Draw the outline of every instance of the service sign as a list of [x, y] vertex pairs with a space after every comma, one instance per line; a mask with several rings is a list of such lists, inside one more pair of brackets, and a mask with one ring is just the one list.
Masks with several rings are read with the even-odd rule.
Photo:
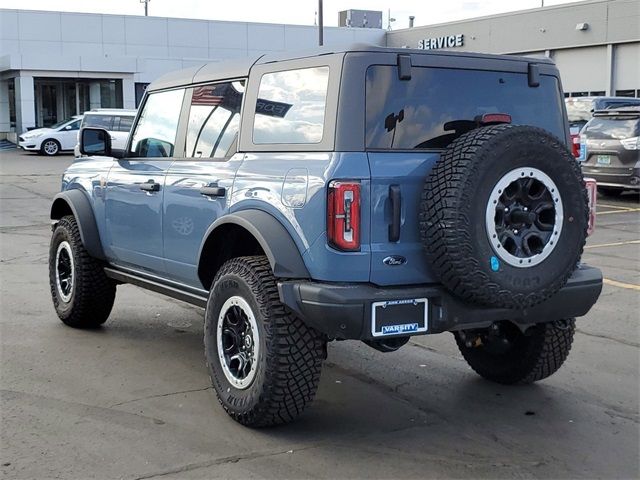
[[464, 34], [458, 34], [456, 35], [451, 35], [432, 38], [427, 38], [420, 40], [418, 44], [418, 48], [427, 50], [434, 49], [461, 47], [464, 45]]

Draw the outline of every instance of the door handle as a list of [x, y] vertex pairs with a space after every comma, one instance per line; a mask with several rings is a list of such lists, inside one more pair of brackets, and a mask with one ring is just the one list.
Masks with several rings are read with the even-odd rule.
[[399, 241], [400, 237], [401, 215], [401, 191], [399, 185], [389, 185], [389, 197], [391, 201], [392, 216], [392, 220], [389, 226], [389, 232], [388, 234], [390, 243]]
[[144, 191], [151, 192], [158, 192], [160, 189], [160, 184], [155, 182], [155, 181], [151, 179], [147, 181], [147, 182], [139, 184], [139, 188]]
[[205, 196], [212, 197], [222, 197], [226, 195], [226, 188], [220, 187], [216, 184], [210, 184], [199, 189], [200, 194]]

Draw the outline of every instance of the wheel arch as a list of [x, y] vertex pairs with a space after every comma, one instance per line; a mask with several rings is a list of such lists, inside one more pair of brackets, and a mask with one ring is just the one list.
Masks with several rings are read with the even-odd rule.
[[220, 218], [213, 223], [206, 232], [198, 254], [198, 276], [205, 289], [209, 289], [218, 270], [226, 260], [240, 256], [262, 254], [266, 255], [268, 259], [275, 277], [286, 278], [309, 278], [310, 276], [299, 251], [291, 236], [284, 226], [273, 216], [263, 211], [257, 210], [243, 210]]
[[106, 259], [102, 246], [93, 210], [90, 202], [85, 193], [79, 189], [75, 189], [58, 193], [54, 198], [50, 212], [50, 219], [54, 222], [67, 215], [73, 215], [77, 222], [82, 242], [86, 250], [92, 257], [104, 260]]

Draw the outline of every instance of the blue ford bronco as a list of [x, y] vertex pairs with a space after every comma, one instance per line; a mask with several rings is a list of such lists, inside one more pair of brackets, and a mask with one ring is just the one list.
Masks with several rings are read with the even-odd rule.
[[148, 87], [124, 152], [112, 148], [107, 131], [85, 127], [80, 134], [81, 156], [67, 170], [51, 207], [50, 286], [56, 313], [65, 324], [78, 328], [97, 328], [108, 319], [119, 283], [133, 284], [205, 308], [204, 341], [207, 368], [220, 403], [232, 418], [247, 426], [265, 426], [292, 421], [315, 397], [328, 340], [359, 340], [384, 353], [400, 349], [411, 336], [452, 332], [464, 358], [480, 376], [504, 384], [531, 383], [553, 374], [567, 358], [575, 331], [575, 318], [587, 314], [602, 290], [601, 272], [579, 262], [592, 215], [581, 170], [569, 151], [569, 131], [558, 70], [549, 59], [357, 46], [347, 49], [264, 56], [249, 61], [208, 64], [165, 75]]

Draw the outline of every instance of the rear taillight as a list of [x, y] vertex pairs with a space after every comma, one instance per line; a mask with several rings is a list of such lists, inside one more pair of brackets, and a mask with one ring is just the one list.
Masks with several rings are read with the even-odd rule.
[[580, 135], [578, 134], [571, 134], [572, 149], [572, 153], [575, 158], [580, 158]]
[[592, 234], [595, 228], [596, 212], [597, 183], [595, 179], [589, 178], [585, 178], [584, 180], [586, 191], [587, 189], [588, 201], [589, 213], [587, 234], [588, 236]]
[[327, 215], [327, 231], [328, 241], [330, 245], [337, 249], [345, 251], [358, 251], [360, 247], [360, 183], [355, 181], [348, 181], [334, 180], [329, 183], [328, 192]]

